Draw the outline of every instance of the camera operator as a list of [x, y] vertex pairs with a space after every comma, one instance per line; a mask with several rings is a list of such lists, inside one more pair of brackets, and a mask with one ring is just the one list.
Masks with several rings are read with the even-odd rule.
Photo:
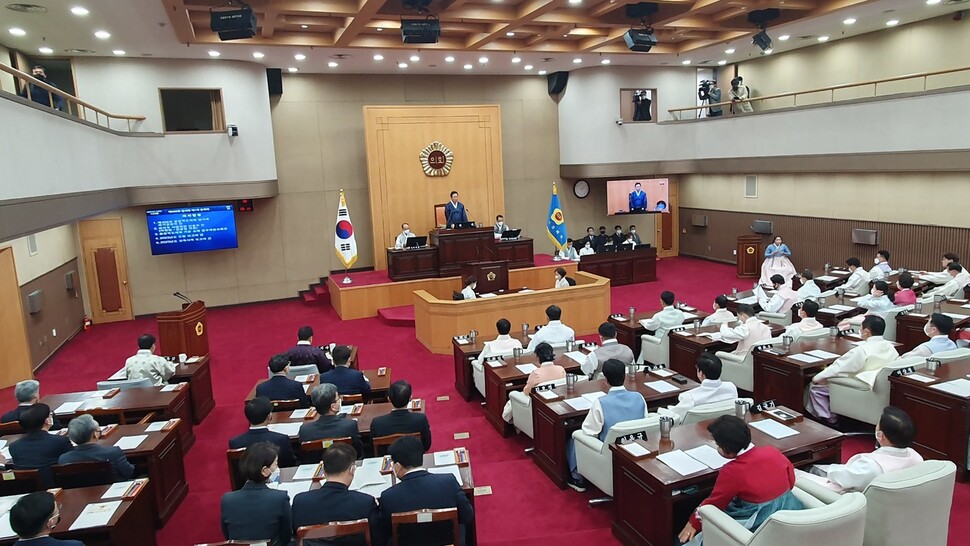
[[[702, 80], [698, 89], [698, 96], [702, 103], [705, 101], [711, 105], [721, 102], [721, 90], [717, 86], [716, 80]], [[709, 106], [709, 110], [708, 117], [722, 116], [723, 112], [721, 106]]]
[[732, 101], [731, 112], [733, 115], [749, 113], [753, 112], [753, 107], [751, 103], [746, 101], [750, 95], [750, 90], [743, 82], [742, 76], [736, 76], [731, 82], [732, 87], [729, 95]]

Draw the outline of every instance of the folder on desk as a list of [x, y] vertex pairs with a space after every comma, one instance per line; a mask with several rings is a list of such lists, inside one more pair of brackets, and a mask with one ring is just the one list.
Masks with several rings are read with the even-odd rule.
[[522, 373], [529, 374], [538, 367], [533, 364], [527, 363], [525, 364], [521, 364], [514, 366]]
[[593, 404], [588, 400], [581, 396], [573, 398], [564, 400], [565, 403], [572, 408], [577, 411], [589, 410]]
[[657, 458], [677, 473], [683, 476], [687, 476], [699, 472], [707, 471], [708, 467], [691, 457], [681, 450], [674, 450], [666, 453], [659, 454]]

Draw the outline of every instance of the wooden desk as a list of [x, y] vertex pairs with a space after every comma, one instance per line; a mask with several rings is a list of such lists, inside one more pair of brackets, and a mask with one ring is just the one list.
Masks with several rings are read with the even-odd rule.
[[582, 256], [579, 263], [579, 270], [605, 277], [610, 279], [613, 286], [655, 281], [657, 280], [656, 269], [657, 250], [653, 247], [646, 248], [638, 247], [631, 251], [605, 252]]
[[854, 348], [853, 344], [845, 338], [799, 338], [786, 352], [780, 345], [769, 350], [757, 351], [753, 352], [754, 378], [754, 399], [758, 402], [774, 398], [776, 404], [785, 406], [805, 415], [804, 402], [805, 389], [817, 373], [833, 362], [835, 358], [828, 359], [813, 363], [807, 363], [792, 359], [792, 355], [820, 349], [840, 356]]
[[[378, 370], [363, 370], [362, 372], [369, 382], [371, 386], [371, 391], [363, 395], [365, 402], [380, 401], [387, 401], [388, 392], [391, 381], [391, 368], [387, 367], [385, 375], [381, 376], [378, 375]], [[258, 380], [245, 399], [246, 403], [256, 397], [256, 387], [269, 379], [269, 378]], [[320, 374], [315, 374], [313, 380], [304, 384], [311, 386], [307, 390], [308, 395], [314, 388], [320, 384]]]
[[[815, 274], [813, 280], [818, 286], [822, 292], [828, 291], [844, 284], [852, 274], [845, 269], [837, 269], [842, 272], [838, 272], [831, 270], [827, 273], [824, 272], [824, 266], [812, 270]], [[792, 277], [792, 286], [794, 290], [798, 290], [801, 286], [799, 274]], [[833, 277], [830, 279], [819, 279], [819, 277]]]
[[438, 248], [427, 246], [421, 248], [405, 249], [399, 249], [387, 248], [386, 253], [388, 278], [393, 281], [398, 281], [438, 277]]
[[[567, 399], [594, 392], [607, 392], [611, 388], [605, 379], [577, 383], [571, 392], [563, 385], [552, 390], [561, 397], [550, 402], [534, 393], [530, 396], [532, 402], [534, 443], [533, 460], [560, 489], [565, 489], [570, 472], [566, 458], [566, 447], [574, 431], [581, 428], [589, 410], [576, 410], [563, 401]], [[629, 390], [639, 392], [647, 402], [648, 409], [654, 409], [677, 402], [679, 394], [699, 386], [697, 382], [690, 380], [685, 384], [681, 385], [649, 372], [637, 372], [635, 377], [626, 376], [624, 387]], [[676, 392], [660, 393], [646, 386], [645, 381], [664, 381], [677, 388]]]
[[[78, 409], [91, 409], [95, 408], [123, 410], [127, 421], [136, 422], [149, 413], [158, 412], [159, 416], [155, 420], [178, 418], [182, 420], [176, 428], [179, 432], [183, 452], [187, 452], [194, 443], [195, 439], [192, 426], [192, 418], [188, 393], [189, 387], [169, 392], [161, 392], [161, 387], [149, 387], [122, 390], [112, 398], [106, 399], [101, 397], [91, 398], [97, 391], [92, 391], [47, 395], [39, 401], [46, 404], [54, 411], [63, 403], [86, 401]], [[78, 414], [75, 412], [55, 414], [65, 423]]]
[[457, 229], [434, 229], [429, 232], [429, 243], [437, 247], [438, 259], [438, 276], [443, 277], [459, 276], [461, 264], [471, 262], [495, 260], [499, 258], [496, 244], [492, 227], [483, 228]]
[[[929, 340], [923, 331], [925, 325], [929, 317], [934, 311], [934, 307], [931, 303], [922, 305], [921, 313], [911, 312], [905, 315], [897, 315], [896, 321], [897, 325], [896, 340], [901, 344], [900, 353], [904, 353]], [[941, 304], [941, 312], [966, 317], [961, 319], [954, 318], [954, 329], [949, 336], [954, 340], [958, 339], [960, 329], [970, 327], [970, 310], [960, 307], [965, 304], [967, 300], [950, 300]]]
[[[56, 539], [81, 541], [87, 546], [115, 546], [124, 545], [155, 546], [156, 542], [152, 511], [151, 482], [147, 487], [141, 489], [134, 498], [123, 500], [107, 525], [71, 531], [69, 529], [87, 505], [93, 503], [105, 502], [100, 497], [111, 487], [107, 485], [61, 490], [55, 501], [61, 504], [61, 522], [50, 535]], [[11, 546], [17, 541], [16, 537], [0, 537], [0, 546]]]
[[[693, 511], [712, 491], [718, 472], [710, 469], [683, 477], [652, 456], [636, 460], [615, 445], [609, 447], [613, 453], [613, 471], [615, 518], [612, 528], [613, 534], [624, 545], [670, 546], [677, 532], [682, 528]], [[818, 463], [836, 463], [841, 461], [842, 434], [813, 421], [806, 419], [792, 426], [801, 434], [778, 440], [751, 428], [752, 443], [757, 446], [774, 445], [797, 467]], [[710, 421], [672, 428], [669, 441], [661, 441], [658, 433], [642, 444], [654, 454], [677, 449], [685, 450], [714, 442], [706, 428]], [[686, 493], [682, 490], [692, 486], [697, 486], [696, 492]], [[760, 420], [761, 416], [749, 415], [748, 422]]]
[[192, 417], [194, 424], [200, 424], [215, 406], [212, 385], [212, 381], [209, 355], [204, 355], [197, 362], [183, 365], [178, 363], [175, 373], [168, 383], [180, 383], [185, 382], [189, 384], [189, 400]]
[[964, 398], [932, 388], [932, 384], [966, 377], [970, 370], [970, 359], [950, 362], [940, 366], [934, 374], [924, 369], [918, 371], [920, 375], [936, 377], [937, 381], [933, 383], [923, 383], [909, 377], [890, 377], [890, 404], [907, 412], [912, 418], [916, 427], [916, 437], [913, 446], [925, 459], [943, 459], [952, 461], [957, 467], [957, 477], [962, 482], [968, 479], [967, 459], [968, 437], [970, 433], [970, 399]]
[[[508, 436], [512, 431], [512, 426], [503, 419], [502, 415], [510, 391], [522, 391], [530, 374], [520, 372], [515, 366], [523, 364], [540, 365], [537, 358], [533, 353], [521, 357], [518, 361], [514, 361], [512, 357], [507, 358], [505, 366], [493, 367], [487, 364], [484, 366], [485, 378], [485, 412], [486, 418], [503, 437]], [[581, 373], [581, 364], [563, 354], [559, 354], [555, 360], [555, 364], [562, 366], [569, 373]]]
[[[744, 300], [756, 295], [753, 289], [739, 292], [736, 294], [726, 295], [728, 302], [727, 308], [735, 314], [737, 314], [738, 307], [741, 303], [738, 300]], [[747, 304], [752, 306], [756, 313], [761, 312], [762, 311], [759, 302], [755, 301]], [[767, 295], [773, 294], [772, 290], [765, 290]]]
[[849, 297], [845, 297], [843, 301], [839, 301], [837, 297], [826, 298], [826, 304], [823, 309], [831, 308], [834, 305], [843, 305], [852, 309], [841, 310], [836, 313], [828, 312], [820, 309], [816, 316], [817, 321], [826, 327], [837, 326], [842, 320], [866, 313], [867, 309], [857, 306]]
[[[685, 330], [670, 333], [669, 350], [669, 359], [668, 368], [687, 377], [696, 377], [696, 365], [698, 357], [704, 352], [731, 351], [736, 347], [737, 343], [728, 343], [705, 336], [696, 335], [693, 328], [689, 327]], [[785, 327], [772, 323], [766, 323], [771, 330], [771, 337], [778, 337], [785, 331]], [[720, 331], [720, 325], [709, 325], [699, 329], [696, 333], [715, 333]], [[740, 324], [736, 321], [729, 324], [732, 326]]]
[[[484, 348], [486, 341], [490, 341], [495, 338], [486, 340], [479, 334], [474, 343], [462, 338], [466, 343], [460, 344], [457, 336], [452, 338], [455, 379], [455, 388], [465, 401], [471, 401], [477, 391], [474, 386], [472, 363], [481, 353]], [[517, 332], [510, 332], [511, 337], [520, 340], [524, 349], [530, 341], [527, 335], [522, 335], [521, 330]]]
[[[639, 321], [652, 318], [658, 311], [636, 313], [632, 322], [630, 320], [628, 314], [621, 318], [609, 317], [608, 319], [616, 328], [618, 342], [626, 345], [632, 349], [635, 359], [639, 357], [640, 352], [641, 340], [640, 336], [648, 332]], [[695, 320], [702, 320], [710, 314], [690, 307], [691, 311], [684, 311], [687, 316], [683, 324], [690, 324]]]
[[534, 267], [534, 243], [533, 239], [526, 237], [519, 237], [521, 238], [508, 240], [504, 239], [496, 241], [498, 260], [505, 260], [509, 262], [509, 269], [519, 268]]
[[[392, 404], [388, 403], [376, 403], [372, 404], [365, 404], [360, 415], [352, 417], [348, 416], [347, 418], [357, 421], [360, 435], [365, 444], [369, 442], [371, 424], [374, 418], [388, 414], [394, 409]], [[275, 412], [271, 414], [270, 425], [274, 425], [287, 424], [301, 424], [312, 421], [314, 419], [295, 419], [291, 417], [292, 412]], [[297, 429], [291, 433], [288, 431], [279, 431], [289, 436], [295, 447], [299, 445], [299, 439]], [[424, 403], [419, 410], [410, 410], [414, 412], [424, 413], [427, 406], [427, 400], [423, 400]]]

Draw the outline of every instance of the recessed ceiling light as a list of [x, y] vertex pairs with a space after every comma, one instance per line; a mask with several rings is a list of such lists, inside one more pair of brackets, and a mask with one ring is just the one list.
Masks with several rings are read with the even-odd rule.
[[531, 70], [533, 69], [533, 65], [528, 65], [528, 64], [524, 66], [524, 70]]
[[567, 2], [571, 5], [580, 5], [582, 2], [582, 0], [570, 0]]
[[899, 24], [899, 20], [895, 19], [893, 19], [886, 22], [886, 26], [893, 27], [891, 26], [895, 26]]
[[926, 3], [928, 5], [936, 5], [941, 3], [941, 0], [927, 0]]
[[785, 34], [787, 35], [782, 35], [778, 37], [779, 41], [786, 41], [790, 39], [790, 35], [789, 35]]
[[462, 67], [466, 70], [471, 70], [473, 67], [473, 65], [471, 64], [466, 64]]
[[410, 56], [410, 61], [413, 62], [418, 62], [420, 61], [420, 57], [417, 55], [414, 55]]
[[289, 67], [287, 72], [294, 73], [298, 72], [298, 68], [294, 67]]
[[855, 23], [856, 23], [857, 20], [855, 18], [851, 18], [851, 17], [844, 20], [843, 19], [843, 24], [847, 25], [851, 25]]
[[70, 9], [70, 10], [74, 15], [81, 16], [85, 16], [89, 14], [89, 10], [81, 6], [75, 6]]
[[725, 60], [720, 60], [719, 62], [718, 60], [718, 65], [723, 66], [727, 64], [727, 61]]
[[408, 64], [405, 62], [399, 62], [398, 65], [398, 67], [403, 69], [408, 67]]
[[692, 60], [686, 59], [680, 62], [682, 63], [680, 64], [685, 65], [690, 65]]
[[113, 50], [113, 54], [115, 55], [122, 56], [126, 54], [126, 52], [125, 50], [115, 49], [117, 50]]
[[764, 55], [769, 55], [773, 53], [773, 49], [771, 48], [767, 48], [769, 49], [765, 49], [763, 52]]
[[381, 61], [384, 59], [383, 55], [379, 54], [375, 54], [372, 58], [376, 61]]
[[302, 61], [306, 59], [306, 58], [305, 54], [299, 53], [294, 55], [295, 60], [300, 61]]
[[304, 29], [308, 29], [309, 27], [308, 25], [304, 24], [300, 26], [302, 27], [300, 28]]
[[455, 59], [454, 57], [449, 55], [445, 59], [446, 62], [451, 63], [455, 61]]
[[46, 46], [43, 46], [38, 49], [39, 53], [46, 54], [51, 54], [55, 51], [50, 47]]
[[515, 36], [515, 32], [507, 32], [506, 35], [508, 37], [513, 37]]
[[24, 36], [26, 35], [26, 31], [20, 28], [14, 27], [9, 29], [9, 33], [12, 35], [17, 36]]
[[207, 52], [210, 57], [218, 57], [222, 54], [219, 51], [211, 50]]
[[110, 33], [104, 30], [98, 30], [94, 33], [97, 38], [102, 39], [107, 39], [111, 37]]
[[609, 65], [611, 62], [611, 60], [607, 58], [601, 60], [601, 64], [605, 65]]
[[484, 64], [488, 63], [489, 60], [488, 57], [480, 57], [478, 60], [479, 63]]
[[337, 68], [339, 65], [339, 63], [335, 61], [329, 61], [328, 63], [328, 67], [333, 68]]
[[516, 64], [521, 62], [521, 58], [517, 56], [514, 56], [511, 60], [512, 64]]
[[261, 59], [264, 58], [265, 55], [261, 52], [253, 52], [253, 57], [257, 59]]
[[545, 70], [540, 70], [539, 72], [538, 70], [538, 75], [542, 76], [547, 74], [547, 71]]
[[817, 39], [818, 42], [826, 42], [829, 40], [829, 36], [823, 35], [824, 36], [819, 36]]
[[575, 64], [579, 64], [582, 63], [582, 59], [580, 58], [574, 58], [572, 62]]
[[735, 52], [735, 48], [730, 48], [725, 50], [725, 53], [729, 55], [734, 53]]

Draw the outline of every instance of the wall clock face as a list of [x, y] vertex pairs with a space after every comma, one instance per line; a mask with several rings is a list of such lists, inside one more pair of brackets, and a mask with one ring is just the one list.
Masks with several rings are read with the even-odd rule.
[[574, 185], [574, 194], [576, 197], [581, 199], [587, 197], [589, 193], [589, 183], [585, 180], [577, 180]]

